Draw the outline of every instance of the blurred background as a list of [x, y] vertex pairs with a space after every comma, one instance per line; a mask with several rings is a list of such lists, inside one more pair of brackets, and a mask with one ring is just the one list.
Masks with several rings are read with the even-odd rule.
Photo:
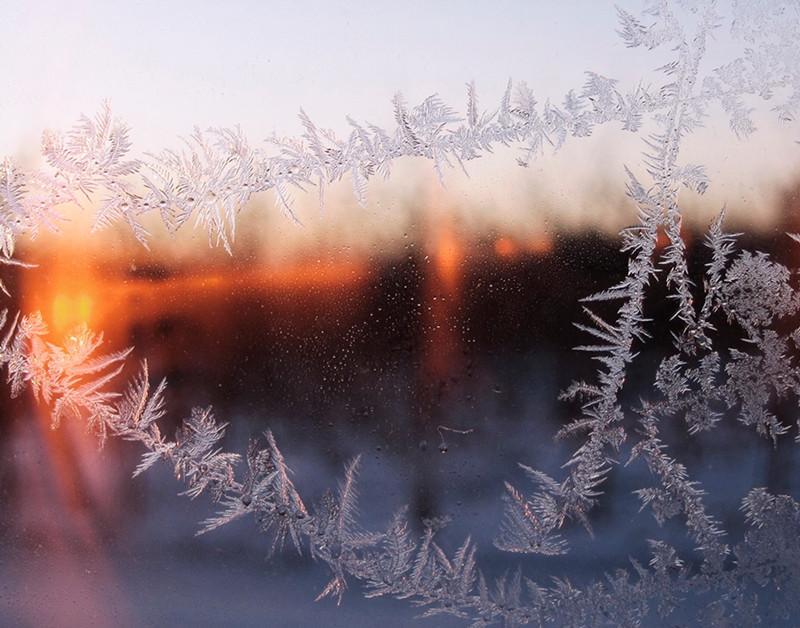
[[[419, 532], [422, 518], [445, 515], [454, 520], [442, 533], [442, 543], [453, 550], [468, 533], [478, 542], [480, 567], [493, 577], [522, 565], [526, 574], [547, 583], [554, 574], [584, 583], [626, 563], [629, 556], [647, 559], [646, 538], [667, 538], [691, 557], [691, 546], [678, 523], [660, 530], [648, 512], [641, 513], [631, 491], [653, 483], [643, 464], [613, 471], [594, 519], [598, 541], [576, 528], [567, 533], [573, 551], [563, 558], [521, 558], [500, 553], [490, 545], [500, 521], [504, 480], [526, 487], [518, 461], [556, 474], [576, 443], [552, 441], [554, 432], [579, 411], [556, 397], [574, 379], [592, 377], [593, 363], [570, 348], [585, 341], [571, 324], [578, 319], [578, 300], [622, 276], [627, 266], [616, 239], [600, 231], [545, 229], [534, 237], [516, 231], [472, 231], [434, 187], [409, 214], [417, 217], [395, 244], [372, 254], [320, 246], [306, 255], [275, 259], [243, 244], [233, 257], [201, 247], [141, 249], [125, 231], [92, 238], [46, 237], [29, 250], [40, 266], [18, 272], [8, 284], [23, 311], [42, 310], [56, 342], [81, 322], [104, 332], [108, 351], [135, 346], [126, 375], [133, 375], [139, 359], [148, 358], [152, 378], [167, 377], [169, 414], [163, 425], [169, 434], [195, 405], [213, 405], [219, 418], [230, 423], [225, 447], [237, 452], [267, 427], [275, 432], [304, 498], [311, 504], [331, 487], [352, 455], [365, 454], [360, 486], [364, 525], [381, 529], [403, 503]], [[199, 538], [192, 535], [214, 506], [203, 499], [189, 502], [166, 464], [131, 480], [140, 451], [134, 444], [112, 441], [99, 451], [94, 437], [73, 421], [52, 432], [48, 415], [27, 396], [14, 401], [3, 398], [0, 426], [0, 539], [0, 618], [5, 625], [331, 625], [408, 625], [419, 611], [397, 601], [363, 600], [356, 583], [341, 606], [312, 600], [327, 580], [324, 566], [288, 551], [268, 559], [270, 543], [248, 519]], [[737, 540], [742, 534], [739, 500], [752, 485], [796, 493], [797, 461], [790, 441], [773, 448], [730, 420], [709, 436], [686, 439], [679, 424], [668, 430], [672, 451], [709, 490], [709, 508]], [[798, 193], [787, 192], [774, 229], [752, 232], [740, 239], [743, 247], [770, 251], [785, 264], [796, 264], [797, 252], [783, 232], [797, 229]], [[655, 327], [655, 339], [638, 362], [625, 400], [632, 403], [649, 386], [656, 363], [669, 349], [669, 326]], [[700, 231], [685, 231], [693, 272], [698, 278], [707, 259]], [[662, 292], [655, 290], [648, 313], [658, 321], [672, 314]], [[793, 421], [795, 409], [780, 408], [781, 416]], [[452, 625], [439, 618], [430, 625]]]
[[[628, 268], [616, 232], [635, 221], [635, 208], [624, 196], [623, 164], [638, 169], [641, 138], [604, 128], [523, 169], [510, 148], [469, 165], [469, 178], [454, 169], [441, 187], [429, 164], [411, 159], [398, 164], [391, 180], [371, 183], [367, 208], [357, 207], [347, 183], [333, 186], [321, 212], [314, 193], [294, 195], [300, 226], [283, 217], [266, 194], [243, 211], [233, 256], [208, 247], [206, 235], [187, 226], [173, 238], [153, 222], [151, 250], [144, 250], [124, 228], [91, 234], [91, 215], [71, 208], [59, 231], [22, 243], [20, 256], [38, 267], [4, 274], [13, 297], [4, 306], [42, 312], [57, 343], [79, 323], [104, 332], [108, 351], [133, 346], [128, 375], [147, 357], [153, 379], [168, 378], [168, 434], [196, 405], [213, 405], [219, 418], [230, 423], [224, 445], [235, 452], [268, 427], [274, 431], [307, 504], [316, 502], [356, 453], [364, 454], [361, 488], [362, 522], [379, 530], [403, 503], [418, 531], [425, 517], [450, 515], [441, 543], [451, 551], [470, 533], [479, 546], [478, 561], [490, 579], [518, 568], [546, 584], [553, 575], [584, 584], [634, 557], [647, 561], [646, 538], [663, 538], [692, 555], [679, 521], [660, 530], [630, 491], [652, 483], [643, 464], [613, 471], [594, 519], [597, 541], [578, 528], [567, 532], [573, 552], [561, 558], [505, 556], [490, 545], [501, 518], [503, 481], [527, 489], [518, 461], [559, 475], [574, 442], [553, 442], [553, 433], [580, 410], [556, 397], [572, 380], [592, 377], [593, 362], [570, 348], [585, 341], [571, 323], [580, 318], [579, 299], [619, 280]], [[631, 84], [664, 62], [659, 56], [628, 51], [616, 37], [613, 4], [584, 2], [532, 3], [507, 1], [464, 9], [462, 3], [375, 3], [357, 10], [343, 2], [310, 3], [302, 12], [288, 3], [127, 3], [124, 7], [93, 2], [17, 3], [0, 24], [0, 48], [13, 89], [0, 102], [0, 144], [4, 153], [38, 167], [38, 135], [44, 127], [63, 128], [107, 97], [130, 124], [138, 151], [179, 145], [175, 134], [200, 126], [240, 123], [251, 138], [302, 133], [294, 114], [300, 104], [320, 125], [344, 131], [344, 116], [391, 125], [391, 95], [400, 88], [413, 103], [436, 91], [456, 107], [465, 99], [464, 81], [475, 80], [487, 110], [501, 97], [508, 76], [528, 80], [543, 101], [580, 86], [589, 68]], [[312, 601], [328, 580], [324, 567], [289, 551], [268, 559], [270, 544], [248, 519], [196, 538], [197, 523], [212, 513], [209, 501], [187, 501], [166, 465], [131, 480], [140, 452], [134, 444], [111, 441], [102, 451], [82, 426], [70, 422], [54, 432], [32, 399], [1, 397], [0, 425], [0, 624], [19, 626], [407, 626], [420, 611], [401, 601], [364, 599], [356, 582], [341, 605]], [[718, 114], [684, 146], [683, 159], [705, 164], [713, 182], [705, 197], [686, 196], [684, 227], [693, 276], [699, 279], [708, 257], [702, 243], [707, 224], [726, 204], [729, 229], [747, 232], [739, 241], [796, 268], [799, 250], [783, 233], [800, 230], [800, 174], [794, 137], [767, 112], [756, 113], [761, 130], [745, 143], [736, 140]], [[737, 541], [742, 533], [739, 500], [752, 485], [797, 495], [797, 461], [790, 441], [774, 447], [729, 420], [709, 436], [686, 439], [679, 424], [666, 432], [673, 452], [709, 490], [708, 507]], [[669, 348], [669, 327], [658, 327], [625, 392], [629, 403], [649, 388], [655, 366]], [[655, 289], [649, 315], [664, 322], [672, 314], [662, 292]], [[732, 44], [721, 34], [708, 62], [726, 58]], [[462, 625], [439, 617], [427, 625]], [[789, 421], [797, 410], [778, 408]]]

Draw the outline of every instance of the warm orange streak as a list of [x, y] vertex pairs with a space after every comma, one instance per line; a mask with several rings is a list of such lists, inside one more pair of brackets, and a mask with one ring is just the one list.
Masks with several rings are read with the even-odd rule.
[[437, 224], [428, 228], [434, 236], [429, 246], [432, 259], [432, 272], [426, 274], [423, 291], [423, 302], [425, 306], [425, 315], [423, 319], [424, 344], [423, 367], [423, 374], [426, 379], [431, 377], [441, 380], [453, 375], [460, 365], [460, 358], [462, 345], [458, 327], [458, 310], [461, 300], [461, 287], [463, 280], [465, 253], [465, 247], [453, 224], [451, 215], [444, 213]]
[[[81, 267], [73, 261], [67, 266], [61, 263], [62, 256], [56, 255], [51, 260], [41, 262], [40, 267], [23, 276], [25, 301], [23, 310], [27, 312], [42, 311], [51, 331], [49, 341], [61, 344], [74, 327], [84, 324], [96, 331], [101, 331], [115, 349], [123, 348], [128, 342], [130, 325], [136, 321], [165, 314], [203, 309], [203, 301], [209, 298], [217, 302], [231, 295], [281, 294], [295, 296], [302, 300], [336, 298], [344, 291], [357, 290], [369, 279], [370, 269], [366, 263], [359, 260], [325, 260], [296, 263], [273, 267], [217, 268], [209, 272], [173, 276], [161, 281], [129, 276], [127, 267], [110, 262], [101, 275], [95, 267]], [[299, 302], [293, 306], [300, 310], [303, 304]]]
[[167, 287], [171, 290], [206, 288], [229, 291], [233, 288], [238, 289], [246, 288], [294, 292], [318, 289], [329, 289], [344, 288], [362, 283], [366, 277], [368, 270], [365, 264], [354, 261], [332, 261], [324, 262], [303, 263], [266, 269], [256, 268], [243, 271], [218, 271], [212, 274], [179, 277], [160, 284], [146, 283], [146, 289], [151, 290]]
[[457, 293], [461, 280], [461, 266], [463, 262], [463, 252], [462, 247], [451, 226], [447, 224], [441, 227], [434, 246], [434, 262], [437, 275], [445, 291], [450, 294]]
[[495, 241], [494, 248], [495, 252], [499, 257], [506, 258], [511, 258], [516, 257], [518, 250], [516, 243], [511, 239], [507, 237], [501, 237]]

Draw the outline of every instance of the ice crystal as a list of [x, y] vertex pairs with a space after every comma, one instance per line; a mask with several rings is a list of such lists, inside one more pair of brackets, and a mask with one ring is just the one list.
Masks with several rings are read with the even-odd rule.
[[564, 552], [565, 543], [559, 536], [550, 533], [562, 524], [558, 501], [562, 494], [560, 485], [547, 475], [524, 465], [520, 465], [526, 472], [531, 480], [541, 488], [529, 501], [509, 483], [505, 483], [507, 488], [505, 516], [500, 533], [494, 544], [501, 550], [522, 553], [533, 552], [543, 554], [560, 554]]
[[357, 473], [360, 459], [356, 458], [346, 467], [344, 479], [341, 481], [335, 496], [331, 493], [326, 493], [321, 502], [315, 510], [311, 536], [311, 553], [313, 557], [321, 559], [328, 563], [333, 571], [333, 577], [316, 599], [319, 600], [328, 595], [336, 597], [339, 603], [346, 588], [345, 573], [358, 572], [361, 559], [358, 551], [375, 545], [382, 536], [378, 534], [370, 534], [360, 530], [357, 521]]
[[777, 318], [794, 313], [800, 305], [789, 283], [790, 273], [786, 267], [771, 261], [765, 253], [758, 252], [754, 254], [745, 250], [732, 264], [726, 275], [726, 280], [722, 290], [725, 311], [739, 323], [748, 332], [753, 334]]

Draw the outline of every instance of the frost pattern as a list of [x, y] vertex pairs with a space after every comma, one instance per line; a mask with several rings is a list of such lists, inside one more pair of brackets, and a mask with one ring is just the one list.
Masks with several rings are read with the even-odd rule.
[[[680, 138], [700, 125], [710, 106], [718, 102], [730, 116], [731, 128], [740, 136], [755, 130], [747, 98], [756, 97], [777, 102], [773, 108], [782, 121], [794, 121], [800, 108], [800, 57], [795, 43], [800, 36], [797, 2], [734, 2], [729, 20], [731, 34], [746, 46], [742, 56], [701, 77], [698, 70], [709, 37], [723, 22], [713, 2], [651, 1], [641, 18], [619, 9], [620, 35], [629, 47], [675, 47], [678, 58], [660, 68], [667, 80], [660, 85], [622, 87], [616, 80], [588, 71], [583, 87], [566, 92], [560, 104], [547, 101], [541, 105], [526, 82], [509, 83], [499, 102], [486, 111], [480, 108], [475, 84], [467, 84], [465, 119], [435, 95], [412, 107], [398, 93], [392, 101], [396, 128], [384, 129], [347, 118], [351, 131], [345, 138], [318, 127], [302, 109], [299, 116], [305, 130], [300, 138], [271, 137], [263, 148], [251, 146], [239, 128], [194, 129], [180, 150], [167, 149], [133, 158], [128, 126], [113, 115], [107, 102], [93, 119], [84, 115], [67, 133], [44, 132], [41, 151], [50, 169], [26, 173], [6, 159], [0, 175], [0, 250], [7, 259], [13, 255], [13, 240], [23, 233], [34, 233], [42, 225], [57, 227], [59, 205], [86, 202], [97, 208], [94, 224], [98, 229], [119, 221], [128, 224], [136, 238], [146, 245], [149, 234], [140, 221], [145, 214], [157, 213], [171, 232], [192, 221], [207, 231], [210, 243], [232, 251], [237, 216], [255, 193], [273, 191], [278, 205], [292, 217], [292, 190], [316, 185], [322, 202], [326, 185], [349, 176], [357, 202], [366, 204], [368, 180], [377, 174], [388, 178], [395, 160], [409, 155], [430, 158], [440, 179], [447, 167], [468, 162], [500, 146], [514, 145], [520, 150], [519, 163], [525, 167], [548, 146], [558, 150], [570, 137], [588, 137], [597, 126], [613, 122], [630, 132], [638, 132], [649, 118], [663, 129], [647, 140], [650, 150], [645, 161], [659, 191], [653, 198], [668, 211], [670, 191], [679, 184], [702, 193], [709, 183], [702, 165], [676, 163]], [[679, 247], [674, 215], [668, 231], [675, 247]], [[687, 32], [680, 17], [695, 24], [695, 32]]]
[[[364, 203], [367, 179], [377, 173], [387, 176], [395, 158], [413, 154], [431, 159], [441, 177], [444, 166], [476, 158], [501, 143], [519, 147], [523, 166], [550, 144], [557, 149], [569, 137], [587, 136], [596, 125], [615, 121], [628, 131], [638, 131], [647, 115], [659, 130], [645, 138], [645, 181], [628, 170], [628, 194], [638, 210], [639, 224], [622, 232], [622, 249], [629, 259], [627, 276], [611, 287], [584, 299], [585, 322], [576, 324], [589, 340], [576, 349], [591, 353], [600, 365], [594, 380], [575, 382], [562, 396], [580, 405], [580, 415], [558, 435], [583, 437], [560, 480], [522, 465], [533, 489], [529, 494], [506, 484], [504, 517], [495, 545], [505, 552], [557, 555], [569, 549], [559, 530], [575, 520], [591, 531], [591, 510], [602, 495], [602, 486], [625, 449], [629, 463], [644, 460], [655, 482], [635, 492], [660, 523], [679, 516], [703, 561], [699, 570], [663, 541], [652, 540], [649, 566], [636, 562], [580, 589], [564, 579], [543, 586], [516, 572], [489, 583], [475, 562], [475, 546], [468, 537], [452, 554], [435, 540], [444, 520], [429, 521], [420, 539], [412, 538], [403, 509], [379, 532], [360, 527], [357, 504], [358, 457], [347, 465], [339, 485], [309, 509], [292, 481], [292, 473], [271, 432], [251, 443], [244, 458], [221, 449], [225, 428], [209, 409], [195, 408], [171, 440], [160, 431], [166, 383], [151, 387], [146, 361], [123, 395], [108, 389], [122, 370], [128, 351], [97, 357], [102, 338], [78, 329], [62, 347], [46, 342], [47, 327], [39, 314], [0, 318], [4, 331], [0, 353], [13, 397], [28, 389], [51, 408], [54, 425], [68, 416], [83, 419], [103, 440], [109, 433], [141, 444], [146, 450], [134, 476], [161, 460], [171, 464], [189, 499], [208, 494], [218, 510], [198, 531], [204, 534], [241, 517], [252, 516], [277, 550], [287, 543], [330, 566], [331, 579], [318, 596], [341, 600], [350, 579], [364, 583], [367, 597], [394, 596], [424, 608], [423, 615], [452, 614], [475, 626], [545, 624], [565, 626], [632, 625], [690, 610], [700, 624], [725, 625], [789, 619], [800, 611], [800, 503], [755, 487], [741, 501], [748, 530], [740, 544], [729, 546], [722, 525], [706, 507], [703, 488], [669, 452], [660, 432], [664, 421], [684, 420], [690, 436], [713, 429], [730, 413], [773, 443], [792, 429], [770, 410], [772, 399], [800, 398], [800, 374], [793, 358], [800, 329], [785, 333], [800, 308], [800, 297], [789, 270], [762, 253], [736, 250], [736, 235], [723, 231], [723, 211], [710, 227], [706, 242], [711, 255], [701, 289], [690, 277], [681, 230], [680, 187], [702, 194], [710, 184], [701, 165], [679, 163], [681, 140], [700, 126], [710, 104], [718, 101], [730, 116], [732, 131], [741, 136], [753, 130], [745, 98], [789, 95], [774, 108], [783, 121], [792, 121], [800, 104], [797, 3], [735, 3], [730, 22], [732, 33], [749, 45], [744, 55], [704, 76], [699, 72], [709, 39], [723, 21], [712, 1], [651, 2], [641, 17], [619, 10], [620, 36], [629, 47], [673, 48], [676, 59], [661, 68], [666, 81], [657, 88], [620, 89], [615, 81], [590, 72], [582, 90], [567, 93], [562, 106], [538, 104], [526, 84], [510, 85], [494, 113], [480, 113], [474, 84], [468, 85], [466, 122], [434, 95], [412, 108], [399, 95], [394, 101], [396, 128], [390, 131], [349, 121], [353, 129], [347, 140], [321, 130], [301, 111], [305, 133], [300, 140], [273, 140], [275, 154], [251, 148], [238, 130], [195, 131], [182, 152], [163, 151], [144, 160], [129, 159], [128, 130], [105, 107], [95, 119], [83, 118], [68, 135], [46, 134], [42, 148], [53, 173], [25, 173], [5, 161], [0, 182], [1, 261], [14, 264], [14, 238], [56, 218], [52, 208], [66, 202], [101, 197], [97, 226], [125, 220], [142, 242], [148, 237], [138, 218], [157, 210], [168, 227], [176, 229], [192, 218], [207, 230], [211, 242], [232, 249], [236, 216], [253, 193], [273, 189], [281, 205], [291, 214], [289, 189], [309, 184], [320, 186], [350, 175], [357, 199]], [[631, 408], [621, 404], [628, 369], [651, 334], [645, 308], [649, 287], [661, 276], [674, 306], [672, 354], [661, 361], [649, 396]], [[740, 330], [742, 346], [726, 348], [714, 341], [721, 323]], [[669, 243], [661, 252], [656, 245], [661, 232]], [[617, 304], [611, 316], [598, 314]]]
[[[647, 617], [665, 618], [696, 596], [715, 600], [700, 607], [701, 617], [712, 617], [716, 626], [747, 611], [754, 622], [759, 617], [759, 593], [774, 604], [774, 591], [783, 592], [773, 617], [786, 619], [800, 609], [800, 504], [787, 495], [772, 495], [760, 488], [753, 489], [741, 503], [750, 528], [741, 544], [730, 550], [720, 541], [721, 531], [702, 505], [702, 490], [686, 476], [685, 468], [666, 454], [656, 432], [659, 415], [694, 402], [678, 394], [685, 383], [681, 364], [669, 358], [661, 367], [657, 387], [663, 388], [665, 399], [641, 411], [640, 440], [633, 455], [644, 457], [661, 486], [636, 491], [660, 521], [684, 513], [689, 532], [707, 561], [700, 572], [691, 571], [673, 548], [660, 541], [651, 541], [652, 558], [648, 567], [632, 561], [632, 568], [606, 575], [606, 579], [579, 589], [564, 579], [545, 587], [523, 577], [520, 571], [489, 584], [475, 562], [475, 547], [469, 538], [451, 555], [436, 543], [436, 535], [447, 521], [429, 520], [421, 539], [410, 535], [405, 509], [397, 513], [384, 531], [364, 531], [358, 523], [357, 494], [358, 457], [349, 463], [336, 490], [326, 493], [315, 507], [308, 510], [290, 478], [291, 472], [270, 431], [261, 442], [249, 443], [243, 475], [238, 454], [223, 452], [218, 446], [225, 429], [209, 408], [195, 408], [171, 441], [162, 434], [157, 423], [165, 415], [165, 381], [151, 389], [146, 361], [123, 395], [105, 390], [126, 354], [95, 356], [99, 339], [85, 330], [69, 338], [64, 348], [43, 342], [48, 329], [37, 315], [9, 323], [0, 351], [13, 391], [48, 391], [54, 423], [60, 419], [59, 400], [68, 400], [76, 418], [86, 418], [100, 435], [110, 434], [141, 443], [146, 450], [134, 476], [161, 460], [167, 461], [187, 487], [183, 494], [193, 499], [206, 492], [218, 506], [218, 513], [201, 523], [198, 535], [250, 515], [262, 531], [273, 535], [273, 550], [290, 540], [294, 548], [330, 565], [331, 579], [317, 597], [334, 596], [340, 603], [350, 578], [364, 583], [366, 597], [393, 596], [424, 608], [423, 618], [443, 613], [467, 619], [472, 626], [509, 625], [637, 625]], [[562, 485], [540, 472], [523, 467], [540, 490], [529, 500], [508, 484], [507, 517], [497, 546], [506, 551], [556, 554], [565, 551], [564, 541], [547, 533], [556, 522], [539, 520], [538, 510], [556, 511]], [[82, 377], [64, 375], [62, 360]]]

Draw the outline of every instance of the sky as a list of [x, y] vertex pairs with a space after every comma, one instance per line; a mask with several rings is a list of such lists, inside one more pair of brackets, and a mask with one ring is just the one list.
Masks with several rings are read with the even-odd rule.
[[391, 117], [390, 98], [400, 89], [413, 102], [435, 92], [460, 104], [464, 99], [464, 83], [474, 79], [481, 90], [498, 98], [508, 78], [523, 79], [554, 95], [581, 84], [587, 60], [598, 66], [601, 59], [615, 71], [624, 48], [614, 35], [615, 15], [611, 4], [573, 1], [542, 3], [502, 0], [495, 2], [374, 1], [357, 3], [326, 0], [299, 2], [98, 1], [48, 2], [37, 0], [4, 7], [0, 43], [9, 89], [1, 102], [0, 145], [8, 147], [41, 125], [63, 125], [106, 98], [131, 121], [147, 143], [199, 126], [239, 123], [256, 133], [289, 133], [300, 128], [295, 116], [300, 106], [328, 127], [343, 126], [345, 114], [382, 123]]
[[[139, 153], [178, 145], [178, 136], [189, 134], [193, 127], [240, 125], [254, 143], [272, 134], [297, 136], [302, 130], [296, 114], [301, 106], [322, 127], [346, 132], [345, 115], [383, 125], [392, 125], [391, 97], [400, 90], [412, 104], [435, 92], [463, 111], [466, 81], [476, 81], [480, 102], [488, 108], [499, 101], [508, 78], [528, 81], [539, 98], [559, 101], [568, 89], [581, 87], [587, 69], [633, 84], [643, 76], [658, 80], [652, 71], [669, 56], [627, 49], [616, 34], [617, 20], [613, 2], [497, 0], [492, 2], [404, 1], [343, 2], [339, 0], [206, 2], [145, 0], [125, 2], [90, 0], [63, 2], [30, 1], [4, 5], [0, 31], [0, 51], [7, 88], [0, 102], [0, 153], [35, 163], [42, 129], [68, 127], [80, 113], [93, 113], [105, 98], [133, 128], [132, 137]], [[534, 192], [565, 208], [567, 222], [592, 214], [585, 197], [608, 184], [621, 189], [623, 165], [637, 160], [642, 147], [639, 138], [622, 138], [618, 129], [603, 130], [590, 140], [526, 170], [516, 168], [511, 150], [476, 167], [470, 180], [457, 173], [448, 174], [448, 188], [454, 196], [484, 207], [500, 203], [494, 217], [526, 220], [527, 208], [519, 205]], [[716, 182], [708, 206], [773, 203], [776, 193], [799, 174], [792, 139], [766, 117], [761, 134], [745, 143], [735, 141], [721, 116], [712, 116], [703, 135], [689, 147], [709, 169]], [[723, 32], [713, 42], [710, 59], [724, 59], [730, 45]], [[622, 0], [621, 5], [636, 13], [641, 2]], [[592, 218], [602, 222], [602, 212]]]
[[275, 2], [105, 2], [94, 0], [71, 2], [24, 2], [5, 7], [0, 33], [0, 51], [6, 67], [6, 84], [14, 86], [2, 98], [1, 144], [6, 147], [35, 124], [63, 124], [107, 97], [142, 129], [143, 138], [152, 139], [165, 132], [172, 135], [194, 125], [241, 123], [256, 132], [288, 132], [299, 127], [295, 116], [300, 105], [333, 127], [348, 114], [380, 121], [390, 115], [389, 100], [398, 89], [416, 101], [433, 92], [463, 100], [463, 84], [472, 79], [488, 93], [500, 93], [510, 75], [558, 93], [580, 84], [587, 60], [610, 59], [624, 49], [614, 34], [615, 18], [612, 6], [589, 2], [538, 3], [502, 0], [493, 3], [433, 2], [428, 1], [349, 3], [339, 1]]

